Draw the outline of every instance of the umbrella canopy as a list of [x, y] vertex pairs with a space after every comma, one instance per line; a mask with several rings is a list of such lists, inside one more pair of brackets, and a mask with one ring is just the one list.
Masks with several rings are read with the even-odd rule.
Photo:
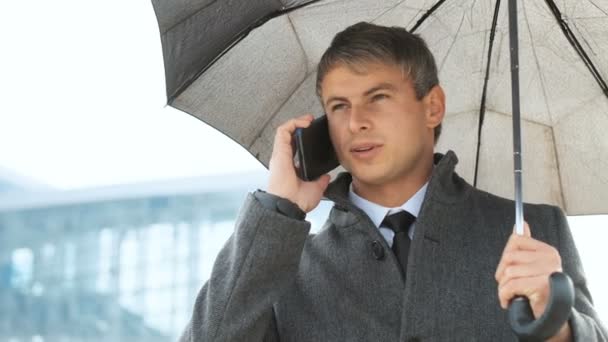
[[[454, 150], [460, 159], [457, 169], [460, 175], [481, 189], [513, 199], [512, 126], [507, 1], [445, 0], [339, 0], [315, 1], [295, 0], [225, 1], [203, 0], [152, 0], [161, 32], [169, 104], [210, 124], [246, 148], [264, 164], [268, 165], [275, 128], [289, 118], [310, 112], [318, 116], [324, 112], [315, 93], [316, 65], [335, 34], [350, 25], [360, 21], [404, 27], [421, 35], [427, 42], [437, 61], [440, 81], [447, 95], [447, 109], [442, 135], [437, 145], [437, 151]], [[608, 137], [605, 133], [608, 123], [608, 0], [522, 0], [519, 5], [519, 46], [524, 183], [524, 198], [527, 202], [556, 204], [570, 215], [608, 213]]]

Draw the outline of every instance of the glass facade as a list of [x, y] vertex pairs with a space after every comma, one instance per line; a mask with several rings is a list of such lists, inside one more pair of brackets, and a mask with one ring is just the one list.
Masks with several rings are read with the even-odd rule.
[[[57, 205], [47, 205], [0, 211], [0, 341], [176, 341], [189, 320], [196, 295], [209, 276], [216, 256], [232, 232], [236, 216], [247, 192], [256, 187], [178, 195], [164, 194], [112, 199]], [[329, 207], [329, 203], [323, 203], [319, 211], [310, 217], [318, 228]]]

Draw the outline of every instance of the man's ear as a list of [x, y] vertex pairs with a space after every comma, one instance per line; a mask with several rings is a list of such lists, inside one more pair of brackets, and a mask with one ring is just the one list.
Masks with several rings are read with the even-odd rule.
[[435, 85], [429, 92], [425, 97], [427, 108], [426, 116], [427, 126], [433, 129], [441, 123], [444, 117], [445, 113], [445, 94], [443, 90], [440, 85]]

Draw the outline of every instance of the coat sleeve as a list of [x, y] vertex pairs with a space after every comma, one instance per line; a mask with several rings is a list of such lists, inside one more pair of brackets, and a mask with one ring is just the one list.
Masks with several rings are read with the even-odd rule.
[[573, 281], [575, 288], [575, 304], [569, 322], [574, 339], [574, 341], [608, 341], [608, 332], [601, 322], [593, 307], [592, 299], [587, 286], [582, 264], [566, 219], [560, 208], [555, 207], [554, 210], [558, 226], [559, 250], [562, 261], [563, 270]]
[[249, 193], [236, 221], [235, 230], [220, 252], [214, 264], [210, 278], [200, 291], [195, 302], [192, 317], [181, 338], [180, 342], [221, 341], [278, 341], [278, 336], [273, 306], [295, 278], [303, 249], [310, 229], [310, 223], [290, 218], [263, 207], [253, 195]]

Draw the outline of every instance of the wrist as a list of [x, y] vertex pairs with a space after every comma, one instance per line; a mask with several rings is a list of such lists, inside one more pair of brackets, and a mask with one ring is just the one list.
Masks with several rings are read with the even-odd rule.
[[304, 220], [307, 214], [295, 203], [288, 199], [278, 195], [260, 190], [256, 190], [253, 194], [256, 199], [265, 207], [269, 209], [277, 212], [285, 216], [296, 219], [300, 220]]

